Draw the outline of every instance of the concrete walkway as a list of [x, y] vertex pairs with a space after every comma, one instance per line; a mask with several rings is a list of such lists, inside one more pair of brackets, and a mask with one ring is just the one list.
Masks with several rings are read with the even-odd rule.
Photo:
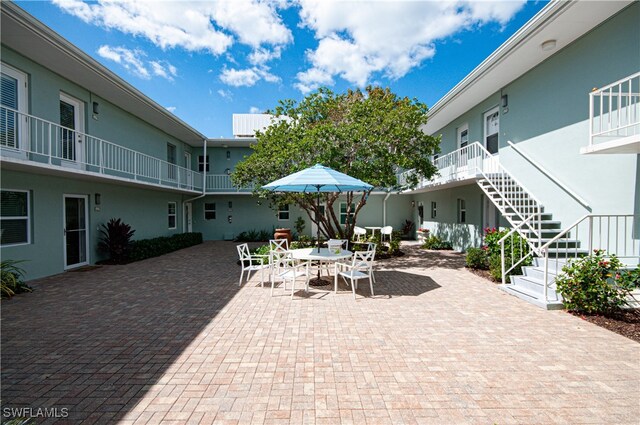
[[499, 291], [494, 285], [463, 269], [462, 256], [422, 251], [410, 246], [406, 257], [378, 263], [376, 295], [371, 298], [367, 285], [360, 285], [357, 301], [344, 285], [338, 294], [315, 288], [308, 297], [301, 290], [293, 300], [279, 287], [272, 298], [256, 279], [239, 289], [235, 245], [228, 242], [210, 242], [178, 252], [125, 266], [107, 266], [86, 272], [71, 272], [34, 282], [35, 292], [2, 302], [2, 413], [5, 420], [9, 408], [56, 409], [62, 423], [118, 423], [429, 424], [517, 424], [554, 423], [637, 424], [640, 413], [640, 344], [559, 311], [544, 311]]

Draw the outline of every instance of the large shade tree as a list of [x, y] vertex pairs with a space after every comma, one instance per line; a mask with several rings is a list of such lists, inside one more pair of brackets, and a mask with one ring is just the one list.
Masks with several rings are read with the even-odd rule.
[[[367, 86], [365, 92], [358, 90], [337, 94], [326, 88], [322, 88], [310, 94], [300, 101], [284, 100], [270, 113], [274, 115], [273, 123], [263, 131], [256, 134], [257, 142], [253, 147], [253, 153], [237, 164], [232, 176], [234, 184], [240, 187], [254, 185], [256, 194], [268, 198], [273, 206], [290, 202], [301, 207], [318, 226], [323, 235], [328, 238], [351, 238], [358, 214], [366, 203], [369, 192], [323, 193], [322, 199], [326, 206], [324, 215], [319, 213], [315, 194], [293, 193], [282, 194], [263, 191], [261, 186], [287, 175], [319, 163], [369, 183], [377, 190], [401, 190], [416, 186], [419, 176], [431, 177], [436, 171], [430, 157], [439, 150], [439, 139], [424, 133], [421, 129], [427, 122], [428, 107], [415, 99], [398, 97], [388, 89]], [[332, 206], [342, 195], [346, 205], [347, 224], [342, 225]], [[414, 170], [399, 181], [398, 172], [403, 170]]]

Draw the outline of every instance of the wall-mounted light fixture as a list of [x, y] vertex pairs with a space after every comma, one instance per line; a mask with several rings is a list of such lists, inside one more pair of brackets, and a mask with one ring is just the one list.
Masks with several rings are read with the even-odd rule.
[[540, 46], [543, 51], [550, 51], [554, 50], [557, 44], [557, 43], [555, 39], [551, 39], [543, 42], [542, 42]]
[[92, 104], [92, 110], [94, 115], [98, 115], [99, 113], [99, 103], [94, 101]]
[[415, 201], [411, 201], [411, 206], [412, 208], [415, 207]]
[[228, 149], [228, 151], [226, 151], [226, 156], [227, 160], [230, 160], [231, 158], [231, 153]]
[[502, 107], [508, 107], [508, 96], [509, 95], [505, 94], [503, 96], [502, 94], [501, 101]]
[[230, 215], [228, 215], [228, 219], [227, 217], [228, 223], [232, 223], [232, 216]]
[[228, 210], [231, 211], [233, 207], [233, 205], [232, 201], [229, 201], [228, 204]]
[[94, 204], [96, 205], [100, 205], [101, 203], [101, 194], [99, 193], [95, 193], [94, 196]]
[[229, 169], [231, 168], [226, 168], [225, 170], [225, 174], [228, 175], [230, 175], [231, 170]]

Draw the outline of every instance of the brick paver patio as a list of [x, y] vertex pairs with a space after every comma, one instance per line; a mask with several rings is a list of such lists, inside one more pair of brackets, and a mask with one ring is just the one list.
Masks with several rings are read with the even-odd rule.
[[640, 344], [562, 312], [546, 312], [499, 291], [494, 285], [464, 270], [460, 255], [424, 252], [410, 247], [407, 257], [378, 263], [376, 297], [369, 297], [367, 285], [360, 285], [357, 301], [345, 286], [337, 295], [315, 288], [307, 298], [301, 290], [293, 301], [279, 288], [272, 298], [256, 279], [239, 289], [234, 243], [210, 242], [178, 252], [125, 266], [107, 266], [86, 272], [72, 272], [33, 282], [36, 291], [2, 303], [2, 412], [5, 420], [10, 407], [69, 409], [66, 422], [132, 423], [413, 424], [468, 424], [562, 423], [637, 424], [640, 413]]

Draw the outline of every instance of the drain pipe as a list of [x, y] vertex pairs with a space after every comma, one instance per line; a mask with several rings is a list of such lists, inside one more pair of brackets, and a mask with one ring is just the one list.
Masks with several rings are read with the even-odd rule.
[[391, 192], [388, 192], [383, 201], [383, 227], [386, 226], [386, 203], [391, 194]]

